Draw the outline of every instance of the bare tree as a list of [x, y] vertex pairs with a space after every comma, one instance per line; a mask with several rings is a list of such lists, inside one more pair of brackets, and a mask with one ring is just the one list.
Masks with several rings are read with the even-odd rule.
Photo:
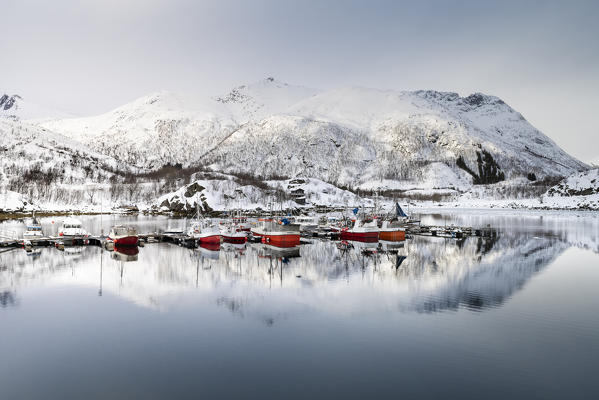
[[92, 188], [88, 188], [88, 189], [86, 192], [86, 194], [91, 204], [94, 204], [94, 198], [96, 194], [96, 190]]

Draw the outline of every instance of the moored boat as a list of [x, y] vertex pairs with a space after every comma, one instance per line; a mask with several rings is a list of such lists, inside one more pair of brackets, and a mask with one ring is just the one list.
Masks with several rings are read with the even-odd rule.
[[233, 222], [236, 227], [237, 230], [245, 232], [249, 232], [251, 227], [251, 223], [248, 221], [247, 217], [240, 215], [236, 215], [238, 216], [233, 216]]
[[396, 222], [395, 223], [384, 220], [381, 227], [379, 230], [379, 239], [387, 241], [401, 241], [405, 240], [405, 229]]
[[299, 229], [301, 233], [304, 233], [313, 232], [319, 227], [318, 218], [314, 216], [299, 216], [295, 218], [295, 223], [299, 225]]
[[72, 244], [83, 241], [89, 236], [86, 230], [82, 228], [82, 224], [80, 220], [72, 217], [68, 217], [63, 220], [58, 233], [59, 236], [65, 244]]
[[242, 244], [247, 241], [247, 235], [245, 231], [237, 230], [235, 226], [229, 226], [222, 231], [221, 234], [224, 242], [231, 243]]
[[353, 227], [349, 228], [345, 228], [341, 230], [340, 235], [340, 239], [345, 240], [363, 241], [374, 242], [378, 241], [379, 235], [379, 229], [376, 220], [374, 220], [367, 222], [359, 220], [356, 220]]
[[23, 234], [23, 239], [25, 240], [34, 241], [43, 237], [42, 226], [36, 218], [34, 212], [32, 215], [32, 219], [31, 223], [26, 226], [26, 230]]
[[238, 216], [230, 219], [220, 223], [225, 225], [221, 229], [221, 236], [224, 242], [231, 243], [242, 244], [246, 242], [249, 229], [249, 224], [248, 226], [248, 230], [245, 229], [245, 224], [247, 224], [247, 218]]
[[108, 239], [112, 241], [115, 246], [137, 246], [139, 241], [136, 229], [132, 227], [120, 225], [117, 225], [112, 227], [108, 236]]
[[207, 221], [199, 221], [192, 223], [187, 235], [196, 240], [201, 244], [219, 244], [221, 240], [221, 233], [219, 227]]
[[296, 224], [290, 224], [287, 219], [283, 218], [281, 222], [264, 220], [257, 226], [252, 228], [251, 232], [254, 236], [258, 236], [262, 238], [262, 242], [265, 243], [280, 247], [292, 247], [300, 244], [300, 227]]

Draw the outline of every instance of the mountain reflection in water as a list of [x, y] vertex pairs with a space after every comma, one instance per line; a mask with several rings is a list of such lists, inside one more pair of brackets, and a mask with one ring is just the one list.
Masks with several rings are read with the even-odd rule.
[[[341, 398], [345, 399], [382, 398], [595, 398], [599, 388], [595, 375], [599, 365], [599, 296], [595, 287], [599, 279], [599, 215], [517, 213], [511, 214], [476, 211], [422, 216], [423, 223], [483, 227], [489, 224], [500, 232], [496, 238], [471, 237], [460, 240], [418, 236], [404, 242], [352, 243], [314, 240], [297, 248], [281, 249], [261, 244], [235, 245], [189, 249], [166, 243], [148, 243], [143, 248], [112, 252], [96, 247], [41, 248], [29, 254], [22, 249], [0, 249], [0, 323], [2, 327], [0, 381], [2, 398], [57, 398], [61, 399], [114, 398]], [[116, 223], [136, 226], [139, 232], [150, 232], [160, 227], [184, 229], [186, 220], [144, 216], [81, 216], [85, 228], [92, 233]], [[16, 229], [22, 222], [8, 221], [0, 227]], [[51, 229], [53, 220], [48, 217], [41, 224]]]
[[206, 248], [188, 249], [164, 243], [148, 244], [138, 252], [137, 248], [111, 252], [92, 246], [68, 248], [64, 253], [51, 248], [41, 248], [37, 258], [30, 258], [25, 251], [17, 249], [1, 254], [0, 287], [0, 304], [5, 307], [18, 305], [19, 291], [24, 287], [46, 285], [75, 285], [100, 288], [103, 294], [109, 293], [129, 300], [139, 305], [166, 310], [176, 306], [176, 299], [182, 296], [212, 296], [216, 304], [238, 315], [270, 321], [315, 309], [335, 314], [385, 312], [394, 311], [427, 313], [465, 308], [480, 310], [499, 306], [536, 273], [550, 263], [569, 246], [557, 236], [533, 237], [523, 235], [505, 235], [495, 238], [470, 237], [460, 240], [420, 237], [401, 243], [354, 243], [353, 248], [339, 249], [336, 242], [316, 240], [297, 248], [281, 249], [262, 244], [233, 245], [224, 244], [218, 249]]

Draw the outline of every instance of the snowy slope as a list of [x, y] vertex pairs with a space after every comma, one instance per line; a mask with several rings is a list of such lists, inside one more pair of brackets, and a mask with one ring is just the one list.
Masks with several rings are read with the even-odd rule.
[[543, 198], [543, 205], [554, 208], [588, 210], [599, 210], [599, 169], [592, 169], [584, 172], [576, 173], [567, 177], [558, 184], [549, 189]]
[[30, 201], [26, 196], [16, 192], [4, 189], [0, 190], [0, 212], [7, 212], [22, 211], [27, 210], [33, 206]]
[[41, 201], [54, 203], [83, 202], [81, 190], [74, 198], [73, 188], [90, 183], [106, 182], [113, 176], [115, 171], [124, 172], [134, 172], [132, 168], [110, 157], [90, 151], [86, 146], [35, 125], [9, 118], [0, 118], [0, 189], [3, 193], [9, 191], [25, 194], [38, 205]]
[[88, 145], [94, 150], [121, 160], [129, 164], [147, 167], [159, 167], [168, 163], [189, 162], [199, 156], [236, 126], [231, 116], [222, 104], [214, 101], [201, 101], [168, 92], [159, 92], [139, 99], [105, 114], [94, 117], [49, 121], [41, 125], [47, 128], [56, 131]]
[[[152, 209], [162, 211], [193, 212], [199, 207], [202, 212], [211, 211], [224, 211], [234, 209], [242, 209], [246, 210], [259, 208], [268, 209], [270, 202], [275, 203], [283, 208], [298, 208], [304, 205], [308, 207], [319, 206], [340, 207], [360, 205], [363, 201], [353, 193], [316, 179], [297, 179], [278, 181], [266, 181], [263, 185], [255, 186], [239, 180], [233, 176], [221, 174], [212, 179], [199, 179], [172, 192], [159, 197], [151, 206]], [[294, 201], [291, 195], [292, 191], [301, 189], [306, 203], [301, 205]], [[366, 205], [372, 205], [367, 200]]]
[[209, 165], [216, 171], [250, 173], [265, 179], [274, 176], [305, 176], [336, 184], [368, 189], [445, 189], [465, 191], [474, 183], [491, 183], [534, 176], [539, 179], [550, 176], [566, 176], [589, 167], [568, 155], [551, 140], [531, 125], [518, 113], [498, 98], [477, 93], [466, 97], [453, 93], [430, 91], [388, 91], [353, 87], [324, 91], [290, 85], [268, 78], [251, 85], [240, 86], [221, 96], [210, 97], [199, 94], [188, 96], [162, 92], [145, 97], [100, 116], [44, 122], [42, 126], [80, 141], [98, 152], [139, 167], [157, 168], [166, 164]]
[[249, 167], [260, 175], [282, 174], [292, 176], [298, 173], [339, 184], [367, 187], [393, 188], [413, 187], [415, 183], [421, 187], [462, 188], [474, 180], [469, 172], [455, 165], [460, 157], [468, 169], [478, 176], [485, 163], [477, 161], [488, 154], [496, 169], [509, 179], [534, 173], [538, 177], [566, 175], [588, 167], [564, 152], [552, 141], [528, 123], [522, 116], [496, 97], [477, 94], [463, 98], [454, 93], [444, 93], [431, 91], [399, 92], [357, 88], [346, 88], [320, 93], [296, 104], [283, 113], [246, 126], [228, 139], [203, 161], [214, 162], [216, 168], [227, 170], [238, 170]]
[[7, 117], [15, 119], [43, 120], [53, 118], [64, 118], [69, 117], [69, 114], [33, 103], [25, 100], [19, 95], [0, 94], [0, 117]]
[[234, 114], [237, 121], [241, 123], [249, 121], [257, 121], [272, 115], [284, 112], [290, 107], [295, 104], [318, 94], [319, 90], [301, 86], [290, 85], [286, 83], [278, 81], [271, 77], [250, 85], [242, 85], [233, 89], [226, 95], [215, 97], [214, 100], [226, 105], [229, 110]]
[[315, 90], [284, 84], [269, 78], [252, 85], [237, 87], [225, 96], [211, 98], [199, 95], [184, 95], [163, 91], [136, 100], [105, 114], [94, 117], [58, 120], [46, 122], [43, 126], [61, 133], [89, 145], [92, 149], [137, 166], [155, 168], [168, 164], [189, 164], [196, 161], [216, 146], [238, 128], [249, 121], [259, 119], [278, 112], [289, 105], [313, 94]]
[[548, 190], [547, 194], [550, 196], [582, 196], [595, 194], [599, 194], [599, 169], [592, 169], [584, 172], [574, 174], [566, 178], [558, 184]]

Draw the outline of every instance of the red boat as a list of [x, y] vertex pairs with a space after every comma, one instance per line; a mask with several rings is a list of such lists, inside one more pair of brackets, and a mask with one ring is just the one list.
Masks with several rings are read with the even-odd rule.
[[345, 228], [341, 230], [340, 235], [340, 240], [352, 240], [370, 242], [374, 242], [378, 241], [379, 237], [379, 229], [377, 225], [376, 220], [369, 222], [364, 222], [357, 220], [352, 228]]
[[240, 234], [240, 232], [236, 232], [230, 234], [224, 233], [221, 235], [223, 239], [224, 242], [236, 244], [242, 244], [246, 242], [247, 241], [247, 237], [244, 233]]
[[379, 239], [389, 241], [401, 241], [405, 240], [405, 229], [402, 227], [394, 223], [390, 223], [389, 221], [384, 221], [380, 230]]
[[262, 237], [262, 243], [270, 244], [279, 247], [292, 247], [300, 244], [300, 236], [299, 225], [285, 224], [272, 221], [263, 221], [261, 225], [252, 229], [251, 232], [256, 236]]
[[227, 225], [225, 229], [220, 232], [224, 242], [236, 244], [244, 244], [247, 240], [247, 236], [246, 232], [242, 231], [239, 226], [233, 221]]
[[188, 235], [192, 238], [197, 240], [201, 244], [215, 244], [220, 243], [221, 237], [219, 227], [204, 221], [193, 223], [188, 232]]
[[132, 227], [118, 225], [112, 227], [108, 237], [108, 239], [114, 242], [114, 246], [137, 246], [139, 241], [136, 229]]

